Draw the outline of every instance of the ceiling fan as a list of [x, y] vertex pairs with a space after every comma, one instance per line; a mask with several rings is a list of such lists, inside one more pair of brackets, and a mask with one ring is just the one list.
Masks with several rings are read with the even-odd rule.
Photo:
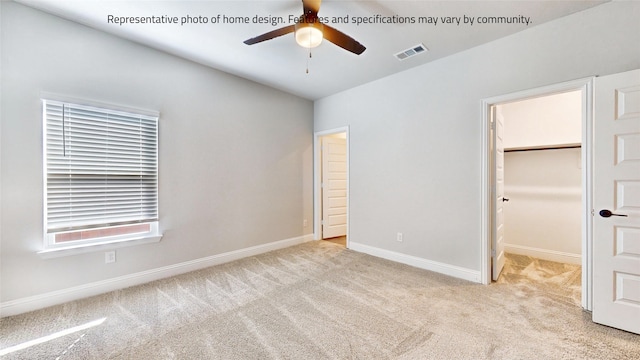
[[301, 46], [307, 48], [312, 48], [318, 46], [324, 39], [346, 50], [358, 55], [362, 54], [366, 48], [356, 40], [334, 28], [321, 22], [318, 17], [318, 13], [321, 4], [321, 0], [302, 0], [303, 6], [303, 13], [295, 24], [271, 31], [256, 37], [244, 41], [245, 44], [251, 45], [294, 32], [297, 43]]

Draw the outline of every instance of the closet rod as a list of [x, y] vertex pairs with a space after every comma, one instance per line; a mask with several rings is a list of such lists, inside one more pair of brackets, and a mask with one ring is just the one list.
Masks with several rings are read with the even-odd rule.
[[570, 145], [566, 146], [562, 146], [542, 147], [535, 148], [517, 149], [505, 149], [504, 152], [521, 152], [530, 151], [549, 150], [568, 149], [577, 148], [581, 148], [581, 145]]

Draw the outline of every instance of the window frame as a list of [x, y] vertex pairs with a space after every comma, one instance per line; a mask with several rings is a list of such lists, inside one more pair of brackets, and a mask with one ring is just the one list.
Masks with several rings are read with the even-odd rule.
[[[66, 231], [49, 232], [48, 209], [48, 199], [49, 195], [48, 188], [48, 172], [49, 168], [48, 159], [48, 119], [47, 103], [63, 103], [71, 106], [90, 107], [105, 113], [124, 113], [131, 115], [155, 118], [155, 180], [159, 181], [159, 123], [160, 113], [156, 111], [150, 111], [85, 100], [73, 99], [47, 94], [41, 97], [42, 132], [43, 156], [42, 160], [43, 170], [43, 249], [38, 252], [44, 258], [63, 256], [87, 252], [148, 243], [159, 242], [162, 237], [159, 225], [159, 187], [157, 183], [155, 187], [156, 217], [153, 221], [136, 221], [131, 224], [120, 224], [112, 225], [105, 222], [104, 226], [95, 226], [83, 229], [73, 229]], [[91, 232], [143, 224], [148, 224], [148, 231], [141, 231], [129, 233], [104, 236], [95, 236], [91, 238], [56, 242], [56, 235], [68, 233]]]

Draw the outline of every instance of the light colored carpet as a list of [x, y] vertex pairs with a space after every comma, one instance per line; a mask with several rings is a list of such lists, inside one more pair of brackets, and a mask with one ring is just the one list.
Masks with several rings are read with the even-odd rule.
[[101, 324], [37, 345], [7, 354], [6, 359], [459, 359], [637, 359], [640, 352], [640, 336], [591, 323], [589, 314], [563, 298], [552, 295], [530, 282], [498, 283], [489, 286], [479, 285], [365, 255], [328, 242], [316, 241], [219, 266], [30, 313], [2, 319], [0, 326], [0, 350], [100, 319], [106, 318]]
[[505, 266], [497, 282], [499, 284], [530, 285], [552, 297], [559, 301], [565, 301], [579, 307], [581, 306], [581, 266], [579, 265], [561, 263], [538, 259], [532, 257], [507, 253], [505, 256]]

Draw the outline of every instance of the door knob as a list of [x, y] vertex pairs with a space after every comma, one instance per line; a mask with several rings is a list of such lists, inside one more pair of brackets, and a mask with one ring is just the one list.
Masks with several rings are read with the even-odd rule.
[[610, 210], [604, 209], [599, 212], [599, 214], [600, 216], [606, 218], [613, 216], [627, 217], [629, 215], [619, 214], [612, 213]]
[[502, 201], [505, 202], [507, 202], [511, 199], [505, 198], [503, 197]]

